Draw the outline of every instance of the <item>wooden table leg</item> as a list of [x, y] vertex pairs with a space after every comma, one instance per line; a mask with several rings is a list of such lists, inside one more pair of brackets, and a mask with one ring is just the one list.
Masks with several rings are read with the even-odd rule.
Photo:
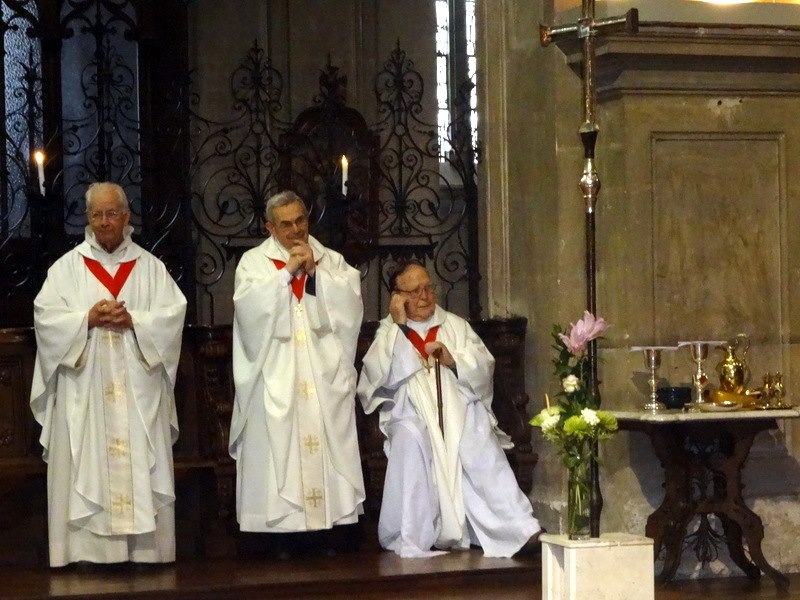
[[[769, 564], [762, 552], [761, 545], [764, 535], [763, 523], [758, 515], [747, 507], [741, 495], [742, 488], [741, 475], [743, 467], [759, 429], [732, 426], [728, 429], [733, 439], [731, 452], [726, 461], [719, 470], [724, 476], [725, 485], [724, 498], [719, 511], [715, 511], [720, 518], [726, 534], [727, 543], [732, 560], [752, 579], [756, 579], [760, 576], [759, 570], [771, 577], [779, 589], [787, 590], [789, 579]], [[747, 545], [751, 560], [746, 558], [742, 545], [743, 538]]]
[[650, 438], [657, 456], [664, 470], [664, 485], [665, 495], [661, 504], [647, 519], [645, 535], [654, 540], [654, 557], [658, 558], [663, 547], [665, 553], [664, 564], [661, 571], [656, 577], [657, 583], [665, 583], [674, 576], [680, 564], [684, 538], [686, 529], [694, 514], [694, 508], [691, 502], [689, 484], [689, 472], [690, 466], [684, 458], [682, 441], [678, 436], [662, 435], [655, 431], [650, 431]]
[[[751, 579], [758, 579], [762, 572], [772, 578], [779, 590], [787, 590], [789, 579], [770, 565], [764, 556], [761, 547], [764, 532], [761, 518], [746, 506], [742, 498], [741, 473], [756, 434], [764, 430], [776, 426], [774, 421], [755, 421], [705, 424], [646, 425], [640, 428], [649, 435], [656, 454], [664, 470], [664, 499], [658, 508], [648, 517], [645, 533], [654, 540], [654, 555], [657, 559], [664, 550], [664, 565], [656, 580], [664, 584], [674, 576], [680, 564], [682, 552], [687, 539], [686, 530], [693, 518], [714, 514], [720, 519], [726, 544], [733, 562]], [[720, 536], [712, 531], [710, 537], [704, 537], [698, 532], [700, 544], [714, 544], [715, 549]], [[697, 556], [704, 564], [710, 559], [696, 549]]]
[[748, 559], [744, 550], [742, 542], [743, 536], [742, 529], [736, 521], [729, 518], [722, 512], [716, 515], [720, 520], [726, 540], [730, 556], [733, 561], [746, 575], [750, 579], [756, 580], [760, 578], [761, 574], [761, 569]]

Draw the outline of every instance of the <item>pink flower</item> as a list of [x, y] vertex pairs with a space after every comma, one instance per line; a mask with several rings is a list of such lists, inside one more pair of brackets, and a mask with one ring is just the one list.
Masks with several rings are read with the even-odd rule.
[[601, 336], [609, 326], [603, 318], [596, 318], [588, 311], [584, 311], [583, 319], [571, 325], [572, 328], [568, 337], [562, 333], [558, 335], [572, 355], [579, 355], [584, 349], [588, 342]]

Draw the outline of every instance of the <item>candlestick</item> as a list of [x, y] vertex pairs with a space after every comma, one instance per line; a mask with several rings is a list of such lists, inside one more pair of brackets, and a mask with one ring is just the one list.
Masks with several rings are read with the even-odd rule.
[[342, 173], [342, 193], [345, 197], [347, 194], [348, 169], [348, 160], [346, 156], [342, 155], [341, 159]]
[[44, 171], [43, 164], [44, 166], [45, 157], [44, 153], [40, 150], [36, 150], [33, 154], [33, 158], [37, 165], [39, 187], [40, 193], [43, 197], [45, 194], [45, 180]]

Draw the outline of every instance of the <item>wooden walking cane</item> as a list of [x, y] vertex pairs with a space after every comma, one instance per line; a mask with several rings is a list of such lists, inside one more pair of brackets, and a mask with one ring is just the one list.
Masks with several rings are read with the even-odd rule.
[[442, 433], [444, 436], [443, 409], [442, 387], [441, 382], [441, 365], [440, 361], [442, 352], [441, 348], [437, 348], [432, 354], [435, 366], [435, 378], [437, 397], [438, 421], [439, 426]]

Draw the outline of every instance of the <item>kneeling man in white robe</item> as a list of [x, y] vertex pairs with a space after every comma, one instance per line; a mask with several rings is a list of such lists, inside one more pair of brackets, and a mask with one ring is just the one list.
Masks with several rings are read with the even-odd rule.
[[[481, 546], [486, 556], [508, 557], [537, 542], [540, 528], [527, 497], [520, 490], [503, 450], [512, 446], [510, 439], [500, 430], [492, 410], [494, 358], [466, 321], [436, 305], [436, 294], [427, 271], [419, 262], [401, 265], [391, 278], [390, 315], [382, 320], [374, 341], [365, 357], [357, 392], [367, 414], [380, 408], [380, 428], [386, 436], [384, 448], [388, 461], [378, 528], [380, 545], [404, 557], [426, 557], [451, 549], [467, 549], [472, 544]], [[440, 356], [441, 408], [438, 401], [435, 369], [431, 367], [435, 354]]]
[[[302, 199], [292, 191], [278, 193], [269, 199], [264, 213], [270, 238], [244, 254], [236, 270], [234, 298], [233, 363], [235, 394], [229, 449], [237, 467], [236, 512], [241, 531], [277, 534], [331, 530], [335, 526], [357, 524], [365, 494], [355, 422], [355, 391], [357, 376], [354, 360], [363, 311], [359, 271], [347, 264], [342, 255], [326, 247], [309, 234], [308, 211]], [[281, 535], [275, 546], [314, 536]]]
[[175, 499], [172, 448], [179, 432], [173, 393], [187, 302], [161, 261], [132, 241], [127, 197], [120, 186], [110, 183], [94, 183], [86, 193], [88, 225], [84, 241], [55, 262], [33, 304], [37, 351], [31, 394], [31, 405], [35, 418], [42, 426], [41, 440], [47, 471], [50, 566], [57, 567], [75, 562], [106, 563], [126, 562], [159, 563], [175, 561], [174, 503]]

